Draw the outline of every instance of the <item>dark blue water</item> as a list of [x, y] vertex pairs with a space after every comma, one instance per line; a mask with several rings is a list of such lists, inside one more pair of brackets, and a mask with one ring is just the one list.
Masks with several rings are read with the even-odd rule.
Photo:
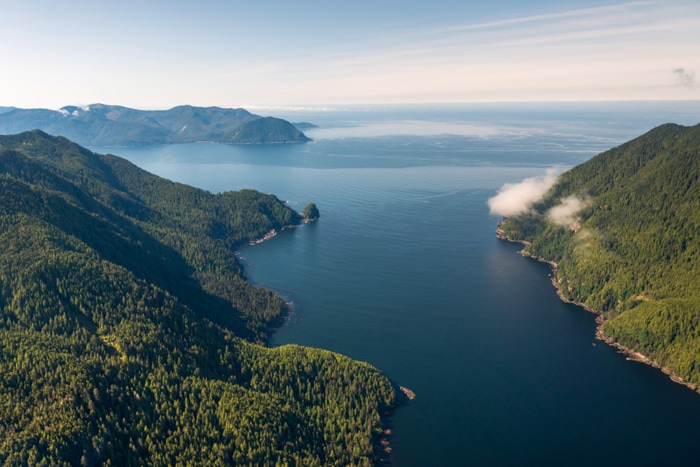
[[214, 191], [248, 188], [274, 193], [300, 211], [309, 200], [319, 205], [321, 221], [286, 231], [269, 241], [240, 251], [249, 279], [278, 291], [294, 305], [287, 322], [273, 337], [271, 345], [294, 343], [326, 348], [374, 364], [394, 381], [415, 391], [418, 397], [396, 410], [390, 419], [393, 463], [399, 466], [549, 464], [582, 465], [694, 465], [700, 460], [700, 395], [672, 382], [660, 372], [625, 358], [594, 338], [594, 316], [557, 298], [547, 266], [517, 255], [518, 246], [496, 240], [494, 232], [499, 219], [489, 215], [486, 201], [503, 184], [543, 173], [547, 167], [568, 168], [667, 121], [688, 124], [700, 122], [700, 110], [691, 104], [623, 104], [444, 106], [357, 108], [279, 115], [295, 121], [310, 120], [322, 126], [308, 133], [316, 140], [306, 145], [233, 147], [206, 143], [134, 149], [109, 149], [156, 174]]

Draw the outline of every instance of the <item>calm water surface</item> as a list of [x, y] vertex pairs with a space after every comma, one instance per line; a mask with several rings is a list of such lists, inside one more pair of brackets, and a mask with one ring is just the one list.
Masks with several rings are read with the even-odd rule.
[[319, 222], [284, 231], [272, 240], [239, 252], [250, 280], [274, 289], [294, 304], [286, 324], [273, 335], [271, 346], [293, 343], [326, 348], [372, 363], [396, 383], [414, 389], [418, 398], [403, 405], [390, 417], [394, 466], [545, 464], [584, 465], [697, 465], [700, 461], [700, 397], [649, 367], [630, 361], [594, 338], [594, 316], [559, 300], [550, 282], [548, 266], [518, 256], [518, 246], [496, 240], [494, 232], [499, 219], [490, 215], [485, 202], [505, 183], [541, 174], [550, 166], [564, 170], [667, 121], [690, 125], [700, 121], [700, 110], [690, 104], [623, 104], [442, 106], [362, 108], [307, 111], [277, 109], [269, 113], [296, 121], [312, 121], [321, 127], [308, 131], [313, 143], [288, 146], [229, 146], [204, 143], [143, 148], [95, 149], [115, 153], [156, 174], [213, 191], [248, 188], [276, 194], [299, 211], [312, 200], [322, 212]]

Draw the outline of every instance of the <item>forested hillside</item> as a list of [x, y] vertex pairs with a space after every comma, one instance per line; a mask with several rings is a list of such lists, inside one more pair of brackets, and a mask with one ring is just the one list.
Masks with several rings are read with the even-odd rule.
[[[547, 195], [526, 214], [506, 219], [501, 226], [503, 235], [511, 239], [528, 242], [525, 252], [557, 263], [556, 280], [562, 296], [601, 312], [604, 319], [602, 331], [606, 337], [643, 354], [693, 385], [700, 386], [700, 182], [700, 124], [689, 128], [667, 123], [636, 139], [601, 154], [563, 174]], [[555, 208], [574, 198], [579, 200], [581, 209], [570, 218], [568, 224], [556, 223]]]
[[158, 178], [117, 157], [95, 154], [63, 138], [36, 131], [0, 138], [0, 465], [364, 465], [374, 461], [372, 440], [379, 430], [380, 414], [394, 404], [395, 394], [388, 380], [374, 368], [327, 351], [293, 346], [271, 349], [260, 346], [282, 314], [283, 304], [275, 294], [246, 282], [232, 249], [269, 231], [300, 222], [300, 216], [271, 195], [248, 190], [215, 194]]

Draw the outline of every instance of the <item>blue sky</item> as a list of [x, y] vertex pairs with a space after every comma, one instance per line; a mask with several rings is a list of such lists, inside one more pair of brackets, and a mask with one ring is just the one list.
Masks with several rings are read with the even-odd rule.
[[229, 107], [280, 106], [318, 106], [350, 103], [635, 100], [663, 99], [700, 100], [700, 0], [600, 1], [411, 1], [355, 0], [351, 2], [315, 1], [230, 1], [68, 0], [62, 1], [4, 0], [0, 20], [0, 106], [57, 108], [98, 102], [153, 109], [185, 104]]

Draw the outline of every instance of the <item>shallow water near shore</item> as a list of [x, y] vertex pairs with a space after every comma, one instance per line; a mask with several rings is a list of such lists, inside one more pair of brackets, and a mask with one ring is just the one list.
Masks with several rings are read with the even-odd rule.
[[283, 231], [270, 240], [238, 252], [251, 281], [276, 290], [293, 305], [285, 324], [272, 336], [271, 345], [294, 343], [330, 349], [373, 364], [397, 384], [414, 390], [416, 399], [404, 402], [389, 418], [392, 464], [399, 466], [512, 464], [621, 465], [695, 464], [700, 453], [700, 396], [650, 367], [629, 360], [595, 338], [595, 315], [558, 299], [549, 277], [549, 266], [516, 254], [520, 246], [495, 239], [497, 218], [489, 214], [486, 202], [503, 184], [542, 174], [549, 166], [564, 170], [667, 121], [690, 125], [700, 121], [700, 112], [691, 105], [633, 103], [627, 104], [431, 106], [339, 109], [299, 113], [289, 109], [274, 114], [295, 121], [311, 121], [321, 127], [307, 132], [315, 141], [301, 145], [237, 147], [202, 143], [141, 148], [93, 148], [122, 156], [156, 174], [213, 191], [248, 188], [276, 194], [299, 211], [312, 200], [322, 213], [319, 221]]

